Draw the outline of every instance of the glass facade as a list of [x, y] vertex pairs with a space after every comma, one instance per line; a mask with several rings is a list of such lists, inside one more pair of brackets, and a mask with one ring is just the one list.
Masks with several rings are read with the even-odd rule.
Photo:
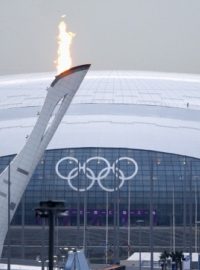
[[[66, 205], [65, 215], [57, 219], [56, 224], [61, 228], [68, 228], [79, 230], [83, 233], [83, 237], [79, 241], [78, 246], [88, 246], [92, 243], [90, 231], [99, 228], [105, 231], [105, 241], [99, 241], [99, 246], [109, 246], [109, 227], [115, 235], [120, 227], [121, 232], [126, 232], [124, 240], [121, 236], [116, 239], [120, 247], [132, 245], [136, 244], [137, 235], [134, 236], [133, 228], [138, 226], [138, 220], [142, 221], [143, 230], [149, 228], [150, 222], [150, 212], [152, 211], [155, 234], [159, 237], [158, 229], [163, 230], [168, 227], [168, 247], [172, 241], [171, 236], [176, 237], [176, 242], [179, 248], [187, 249], [189, 244], [194, 250], [197, 243], [194, 234], [191, 243], [187, 244], [187, 228], [192, 229], [200, 218], [198, 214], [200, 207], [200, 160], [185, 156], [142, 150], [115, 148], [74, 148], [72, 149], [56, 149], [46, 151], [33, 175], [12, 222], [12, 227], [22, 226], [26, 227], [31, 226], [41, 227], [43, 221], [35, 215], [34, 210], [42, 200], [64, 200]], [[13, 156], [0, 157], [0, 171], [6, 167]], [[173, 236], [171, 228], [174, 223], [176, 227], [176, 235]], [[167, 244], [158, 241], [159, 250]], [[60, 238], [59, 246], [65, 245]], [[180, 241], [179, 232], [183, 234]]]

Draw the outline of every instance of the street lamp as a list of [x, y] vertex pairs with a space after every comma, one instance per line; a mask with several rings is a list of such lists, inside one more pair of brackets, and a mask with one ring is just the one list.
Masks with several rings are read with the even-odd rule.
[[141, 270], [141, 224], [145, 223], [144, 222], [144, 220], [137, 220], [136, 223], [138, 224], [139, 228], [139, 270]]
[[65, 210], [65, 205], [63, 201], [54, 201], [48, 200], [50, 201], [41, 201], [39, 204], [39, 208], [37, 208], [35, 209], [36, 215], [40, 216], [42, 218], [48, 218], [49, 222], [49, 250], [48, 254], [49, 260], [49, 270], [53, 270], [54, 258], [54, 253], [53, 255], [54, 247], [54, 222], [55, 216], [59, 214], [59, 213], [63, 213], [66, 209]]

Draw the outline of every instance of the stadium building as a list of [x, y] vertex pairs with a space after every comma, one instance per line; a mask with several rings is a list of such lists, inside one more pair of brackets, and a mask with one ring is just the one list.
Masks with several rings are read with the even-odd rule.
[[[64, 200], [66, 207], [65, 214], [56, 218], [55, 254], [59, 254], [61, 248], [84, 247], [87, 255], [92, 262], [106, 262], [126, 258], [135, 251], [141, 250], [145, 251], [181, 250], [189, 252], [199, 251], [200, 237], [198, 225], [200, 218], [199, 212], [200, 202], [200, 77], [194, 75], [123, 71], [91, 71], [85, 78], [35, 171], [12, 221], [10, 246], [12, 258], [27, 258], [34, 259], [39, 256], [46, 256], [47, 238], [47, 224], [39, 217], [35, 215], [34, 210], [42, 200]], [[38, 117], [46, 95], [46, 89], [53, 79], [53, 74], [36, 74], [1, 76], [0, 81], [0, 170], [2, 171], [23, 147]], [[4, 245], [3, 257], [7, 257], [8, 241]]]

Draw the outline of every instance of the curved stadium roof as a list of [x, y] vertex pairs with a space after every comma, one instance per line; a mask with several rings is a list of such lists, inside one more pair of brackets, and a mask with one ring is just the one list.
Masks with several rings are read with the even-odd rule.
[[[88, 73], [63, 120], [50, 144], [47, 149], [74, 147], [120, 147], [151, 150], [180, 154], [200, 158], [200, 76], [193, 75], [124, 71], [93, 71]], [[46, 90], [54, 78], [54, 74], [46, 73], [34, 74], [0, 76], [0, 156], [18, 153], [23, 146], [35, 123], [46, 95]]]

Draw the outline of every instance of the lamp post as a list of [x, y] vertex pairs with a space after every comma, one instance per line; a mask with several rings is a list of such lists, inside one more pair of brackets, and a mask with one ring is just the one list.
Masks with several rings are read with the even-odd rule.
[[144, 222], [144, 220], [137, 220], [136, 223], [138, 224], [139, 228], [139, 270], [141, 270], [141, 224], [145, 223]]
[[56, 215], [65, 211], [65, 205], [63, 201], [54, 201], [48, 200], [50, 201], [41, 201], [39, 204], [39, 208], [36, 208], [35, 210], [36, 214], [40, 216], [42, 218], [48, 218], [49, 222], [49, 250], [48, 252], [49, 270], [53, 270], [54, 256], [54, 220]]
[[195, 252], [198, 252], [199, 254], [198, 243], [198, 226], [200, 223], [200, 221], [196, 220], [195, 223]]

